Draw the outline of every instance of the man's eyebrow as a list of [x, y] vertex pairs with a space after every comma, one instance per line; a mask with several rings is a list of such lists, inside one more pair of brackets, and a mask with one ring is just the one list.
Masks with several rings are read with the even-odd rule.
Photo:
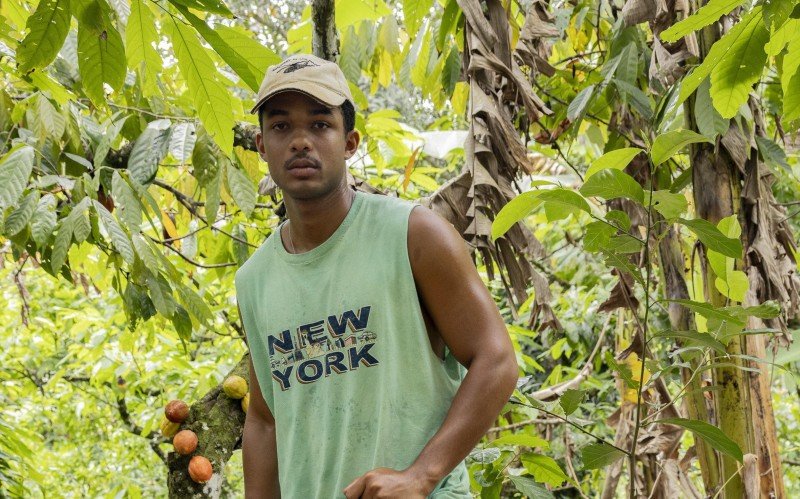
[[329, 116], [333, 114], [332, 109], [327, 107], [320, 107], [318, 108], [314, 108], [310, 110], [309, 114], [313, 116], [322, 115], [324, 115]]
[[277, 108], [279, 109], [267, 109], [266, 117], [270, 118], [274, 116], [284, 116], [288, 115], [288, 111], [281, 109]]

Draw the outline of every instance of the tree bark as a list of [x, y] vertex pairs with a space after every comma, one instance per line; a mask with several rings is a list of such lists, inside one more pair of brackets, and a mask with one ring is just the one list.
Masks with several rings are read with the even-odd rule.
[[312, 5], [312, 21], [313, 25], [312, 38], [312, 52], [318, 57], [331, 61], [336, 61], [339, 54], [338, 40], [335, 23], [335, 6], [333, 0], [313, 0]]
[[[199, 497], [220, 497], [225, 482], [223, 471], [226, 464], [235, 450], [240, 449], [245, 418], [245, 414], [241, 407], [241, 400], [228, 398], [222, 390], [223, 386], [219, 385], [206, 394], [202, 399], [191, 405], [189, 418], [181, 425], [181, 429], [190, 429], [198, 435], [198, 447], [190, 456], [182, 456], [172, 451], [167, 455], [169, 497], [175, 499]], [[211, 480], [204, 484], [198, 484], [191, 479], [188, 472], [190, 458], [197, 455], [205, 456], [212, 463], [213, 473]], [[237, 375], [249, 380], [249, 354], [246, 354], [226, 376]]]

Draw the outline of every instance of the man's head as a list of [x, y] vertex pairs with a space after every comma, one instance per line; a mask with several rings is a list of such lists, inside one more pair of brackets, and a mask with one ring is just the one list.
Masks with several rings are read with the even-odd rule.
[[337, 64], [309, 54], [299, 54], [288, 57], [281, 62], [268, 68], [259, 90], [256, 102], [250, 113], [258, 113], [260, 126], [263, 131], [264, 113], [264, 104], [273, 96], [282, 92], [295, 91], [302, 93], [332, 108], [339, 108], [344, 118], [346, 132], [353, 131], [355, 124], [355, 110], [353, 104], [353, 99], [346, 78]]
[[268, 69], [251, 112], [258, 112], [260, 129], [255, 139], [260, 155], [268, 164], [272, 178], [285, 194], [295, 199], [310, 199], [326, 195], [335, 189], [346, 185], [346, 172], [345, 161], [354, 154], [359, 142], [358, 132], [354, 130], [355, 112], [346, 79], [337, 65], [311, 55], [294, 55]]

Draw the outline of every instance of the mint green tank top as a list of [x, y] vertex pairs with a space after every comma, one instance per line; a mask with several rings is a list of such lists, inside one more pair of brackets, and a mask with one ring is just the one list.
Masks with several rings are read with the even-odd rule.
[[[407, 248], [408, 217], [415, 205], [398, 199], [358, 192], [345, 219], [327, 241], [307, 253], [293, 254], [286, 252], [277, 229], [236, 273], [236, 291], [254, 367], [264, 397], [276, 421], [277, 447], [280, 485], [283, 499], [342, 498], [342, 490], [353, 480], [378, 466], [401, 470], [409, 466], [442, 423], [465, 372], [450, 353], [442, 360], [432, 351], [413, 278]], [[467, 470], [462, 462], [437, 486], [430, 498], [470, 498]]]

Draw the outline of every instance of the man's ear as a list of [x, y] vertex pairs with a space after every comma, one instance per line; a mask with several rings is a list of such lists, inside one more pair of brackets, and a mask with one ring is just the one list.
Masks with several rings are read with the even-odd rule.
[[267, 161], [266, 154], [266, 150], [263, 139], [263, 133], [259, 130], [256, 135], [255, 139], [257, 150], [262, 160]]
[[353, 130], [347, 133], [345, 148], [345, 159], [350, 159], [354, 155], [358, 148], [360, 141], [360, 135], [357, 130]]

